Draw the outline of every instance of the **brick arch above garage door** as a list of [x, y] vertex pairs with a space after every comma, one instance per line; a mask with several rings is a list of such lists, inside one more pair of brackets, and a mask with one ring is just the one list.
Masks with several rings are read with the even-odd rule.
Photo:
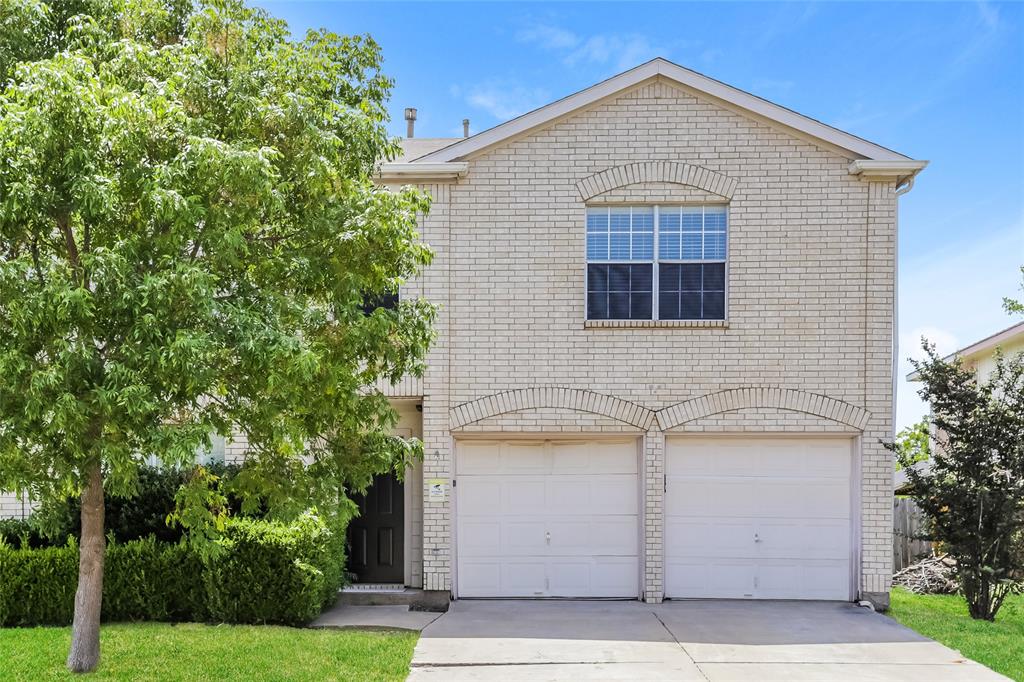
[[561, 408], [605, 416], [644, 430], [648, 429], [655, 421], [655, 412], [637, 403], [583, 389], [559, 387], [532, 387], [534, 388], [515, 389], [494, 394], [458, 405], [450, 410], [450, 425], [453, 430], [487, 418], [507, 413], [540, 408]]
[[826, 396], [793, 389], [786, 389], [778, 387], [746, 387], [726, 390], [708, 394], [672, 405], [657, 412], [658, 425], [665, 431], [704, 417], [745, 408], [774, 408], [809, 414], [853, 427], [858, 430], [864, 430], [870, 418], [870, 413], [860, 407]]

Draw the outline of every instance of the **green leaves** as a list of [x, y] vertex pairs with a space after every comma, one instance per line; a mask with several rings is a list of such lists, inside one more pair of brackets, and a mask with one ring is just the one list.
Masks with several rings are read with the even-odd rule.
[[[430, 262], [430, 250], [419, 241], [415, 220], [430, 208], [426, 196], [412, 189], [389, 193], [372, 182], [376, 166], [398, 152], [383, 126], [391, 81], [380, 74], [381, 52], [372, 39], [313, 32], [294, 42], [283, 23], [236, 0], [191, 5], [175, 0], [80, 1], [49, 7], [26, 0], [0, 0], [0, 25], [24, 29], [0, 43], [0, 253], [0, 487], [56, 496], [78, 489], [86, 463], [100, 459], [109, 493], [131, 494], [140, 462], [152, 453], [169, 463], [186, 462], [213, 432], [228, 435], [236, 428], [249, 442], [251, 465], [240, 489], [288, 515], [317, 501], [336, 505], [343, 490], [364, 486], [378, 470], [399, 469], [418, 454], [417, 446], [389, 437], [395, 418], [386, 400], [367, 389], [379, 378], [421, 373], [435, 311], [426, 301], [404, 300], [397, 310], [362, 314], [363, 296], [396, 290]], [[219, 526], [218, 502], [199, 479], [184, 490], [178, 521], [200, 529]]]

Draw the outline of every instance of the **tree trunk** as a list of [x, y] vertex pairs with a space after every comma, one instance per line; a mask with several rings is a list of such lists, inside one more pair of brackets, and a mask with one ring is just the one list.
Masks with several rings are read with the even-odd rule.
[[67, 668], [73, 672], [89, 672], [99, 664], [100, 650], [100, 622], [102, 598], [105, 545], [104, 514], [104, 494], [101, 467], [98, 461], [88, 466], [87, 481], [81, 496], [81, 530], [79, 572], [79, 579], [76, 593], [71, 646], [67, 661]]

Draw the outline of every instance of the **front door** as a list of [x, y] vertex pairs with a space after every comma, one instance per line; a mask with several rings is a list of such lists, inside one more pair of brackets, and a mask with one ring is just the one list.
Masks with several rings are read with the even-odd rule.
[[355, 573], [359, 583], [404, 583], [404, 494], [403, 485], [393, 473], [377, 475], [365, 495], [355, 495], [353, 499], [359, 507], [360, 515], [350, 522], [348, 532], [350, 551], [348, 562], [350, 572]]

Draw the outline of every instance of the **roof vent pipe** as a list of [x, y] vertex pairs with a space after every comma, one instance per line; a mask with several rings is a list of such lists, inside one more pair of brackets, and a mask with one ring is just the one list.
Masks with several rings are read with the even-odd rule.
[[417, 114], [417, 110], [414, 108], [406, 108], [404, 112], [404, 117], [407, 123], [407, 138], [414, 138], [414, 130]]
[[470, 120], [466, 118], [462, 120], [463, 128], [463, 137], [468, 138], [470, 134], [469, 132]]

